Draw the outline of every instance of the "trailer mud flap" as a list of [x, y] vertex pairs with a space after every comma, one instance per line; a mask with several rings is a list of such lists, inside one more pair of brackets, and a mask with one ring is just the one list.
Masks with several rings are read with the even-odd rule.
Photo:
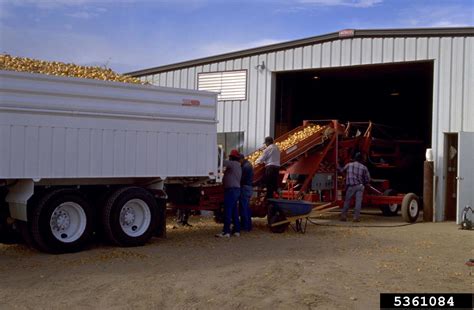
[[33, 195], [34, 191], [34, 184], [33, 180], [29, 179], [30, 180], [20, 180], [13, 185], [14, 186], [9, 187], [9, 191], [5, 199], [9, 206], [10, 216], [15, 219], [27, 222], [27, 203], [29, 199]]

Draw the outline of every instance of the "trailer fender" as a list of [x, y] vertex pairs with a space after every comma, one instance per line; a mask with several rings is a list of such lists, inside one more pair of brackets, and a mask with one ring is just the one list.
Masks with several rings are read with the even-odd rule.
[[10, 187], [7, 195], [5, 199], [9, 206], [10, 216], [15, 219], [27, 222], [27, 203], [34, 193], [34, 181], [30, 179], [24, 180], [19, 180]]

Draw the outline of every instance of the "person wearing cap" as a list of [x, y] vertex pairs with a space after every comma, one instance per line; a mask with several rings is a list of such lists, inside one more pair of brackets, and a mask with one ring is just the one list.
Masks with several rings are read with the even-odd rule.
[[360, 213], [363, 194], [365, 187], [370, 181], [370, 175], [368, 170], [366, 166], [362, 162], [362, 154], [358, 152], [355, 155], [353, 161], [345, 165], [344, 168], [340, 169], [339, 168], [340, 172], [346, 172], [346, 186], [345, 199], [343, 209], [341, 213], [340, 220], [343, 221], [347, 221], [347, 212], [349, 208], [352, 197], [355, 196], [355, 208], [353, 222], [360, 222]]
[[263, 152], [261, 156], [256, 160], [256, 164], [263, 163], [265, 164], [265, 171], [264, 182], [266, 186], [267, 190], [266, 198], [273, 198], [274, 191], [277, 191], [278, 185], [278, 180], [280, 165], [280, 151], [278, 147], [274, 143], [273, 138], [269, 136], [265, 138], [265, 143], [266, 147]]
[[251, 215], [250, 204], [250, 199], [252, 195], [253, 191], [253, 168], [251, 164], [245, 157], [242, 153], [240, 160], [242, 170], [241, 185], [241, 191], [239, 201], [239, 207], [241, 222], [241, 229], [248, 231], [251, 231], [252, 227]]
[[[233, 149], [229, 155], [229, 160], [224, 160], [223, 165], [225, 168], [223, 180], [224, 192], [224, 222], [223, 231], [215, 236], [217, 237], [230, 238], [231, 232], [235, 237], [240, 237], [240, 228], [239, 212], [237, 207], [237, 203], [240, 195], [240, 185], [242, 173], [240, 162], [241, 155], [237, 150]], [[232, 232], [231, 229], [231, 224], [233, 224]]]

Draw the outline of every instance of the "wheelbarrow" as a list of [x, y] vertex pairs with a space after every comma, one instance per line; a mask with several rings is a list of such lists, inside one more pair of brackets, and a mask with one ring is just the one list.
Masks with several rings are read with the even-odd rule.
[[296, 232], [305, 233], [309, 216], [314, 216], [339, 207], [329, 203], [325, 203], [319, 204], [301, 200], [273, 199], [267, 199], [268, 211], [267, 219], [270, 230], [274, 233], [283, 233], [290, 226]]

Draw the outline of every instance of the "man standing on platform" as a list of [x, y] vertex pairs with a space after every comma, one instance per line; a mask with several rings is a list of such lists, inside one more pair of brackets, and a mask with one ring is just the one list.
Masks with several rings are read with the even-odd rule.
[[264, 182], [266, 186], [267, 190], [266, 198], [273, 198], [274, 192], [277, 191], [278, 185], [278, 181], [280, 165], [280, 151], [278, 147], [274, 143], [274, 139], [270, 136], [265, 138], [265, 143], [266, 147], [261, 156], [256, 160], [256, 164], [263, 163], [265, 164], [265, 171]]

